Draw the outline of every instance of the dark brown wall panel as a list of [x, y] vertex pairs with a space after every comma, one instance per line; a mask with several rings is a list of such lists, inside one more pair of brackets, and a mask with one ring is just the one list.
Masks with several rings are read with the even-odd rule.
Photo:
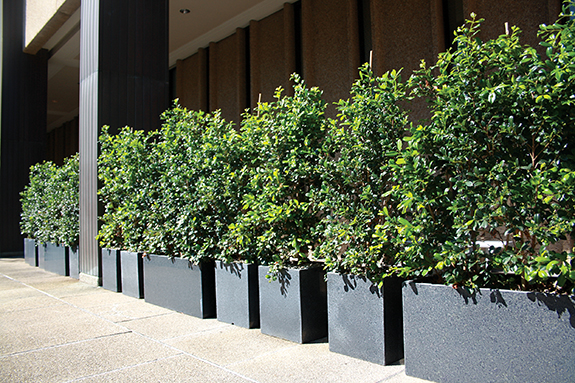
[[303, 63], [303, 75], [308, 85], [317, 86], [324, 91], [324, 98], [329, 102], [335, 102], [342, 98], [349, 98], [349, 91], [354, 80], [358, 75], [358, 69], [360, 62], [359, 20], [357, 0], [302, 0], [302, 41]]
[[176, 92], [180, 105], [192, 110], [199, 110], [208, 111], [208, 49], [200, 48], [197, 53], [183, 60], [178, 60], [176, 70]]
[[47, 58], [47, 51], [41, 51], [36, 55], [29, 55], [22, 52], [23, 44], [23, 26], [25, 2], [18, 0], [3, 0], [2, 5], [2, 21], [1, 25], [3, 38], [2, 51], [2, 93], [0, 141], [1, 148], [0, 173], [0, 255], [21, 255], [23, 251], [23, 243], [19, 228], [20, 212], [20, 193], [29, 181], [29, 166], [43, 160], [46, 152]]
[[391, 0], [371, 0], [372, 39], [373, 49], [373, 68], [378, 76], [389, 70], [403, 68], [403, 78], [407, 79], [412, 71], [419, 68], [420, 61], [424, 59], [429, 64], [436, 62], [437, 54], [445, 49], [443, 27], [442, 0], [405, 0], [400, 2]]
[[223, 117], [229, 121], [240, 122], [240, 116], [248, 106], [247, 81], [247, 34], [244, 29], [238, 28], [234, 34], [216, 43], [210, 43], [209, 50], [209, 109], [213, 111], [221, 108]]
[[250, 104], [252, 108], [256, 106], [261, 93], [262, 102], [272, 101], [276, 88], [282, 86], [285, 93], [291, 94], [290, 75], [296, 71], [296, 38], [294, 8], [292, 4], [286, 3], [283, 10], [277, 12], [259, 21], [251, 21], [250, 26], [250, 44], [249, 48], [250, 56], [250, 67], [251, 95]]
[[561, 9], [559, 0], [463, 0], [464, 16], [469, 20], [471, 12], [476, 13], [478, 18], [485, 18], [480, 36], [483, 40], [492, 39], [500, 35], [505, 33], [505, 23], [508, 22], [510, 27], [515, 24], [522, 29], [521, 42], [536, 47], [540, 41], [537, 35], [539, 25], [543, 23], [548, 24], [553, 23], [556, 19]]

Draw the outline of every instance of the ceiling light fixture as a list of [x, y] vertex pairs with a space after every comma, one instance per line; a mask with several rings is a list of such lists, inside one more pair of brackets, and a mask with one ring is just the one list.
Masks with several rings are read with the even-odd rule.
[[182, 8], [184, 9], [180, 9], [179, 12], [183, 14], [187, 14], [190, 13], [190, 10], [186, 8]]

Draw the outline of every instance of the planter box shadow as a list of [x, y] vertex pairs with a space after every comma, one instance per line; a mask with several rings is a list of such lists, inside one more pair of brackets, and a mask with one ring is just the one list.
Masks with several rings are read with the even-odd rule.
[[216, 312], [214, 262], [206, 262], [199, 265], [193, 264], [186, 259], [155, 255], [149, 255], [143, 260], [144, 268], [144, 295], [145, 301], [159, 306], [201, 318], [215, 318]]
[[223, 322], [232, 324], [246, 328], [258, 328], [260, 323], [259, 312], [258, 266], [254, 264], [234, 263], [225, 263], [217, 260], [215, 273], [217, 304], [217, 319]]
[[275, 281], [271, 281], [265, 277], [269, 270], [268, 266], [259, 266], [260, 319], [261, 333], [300, 343], [310, 342], [327, 336], [327, 289], [324, 277], [325, 273], [320, 268], [302, 269], [291, 269], [283, 270]]
[[405, 367], [407, 375], [442, 383], [456, 383], [471, 380], [476, 383], [489, 382], [575, 382], [575, 297], [561, 296], [549, 294], [491, 289], [481, 289], [473, 294], [463, 289], [455, 289], [450, 286], [406, 282], [403, 287], [404, 331], [405, 347]]
[[38, 250], [38, 263], [39, 267], [47, 271], [55, 273], [64, 276], [69, 276], [69, 262], [68, 249], [64, 246], [51, 243], [47, 243], [45, 244], [40, 244]]
[[32, 266], [38, 266], [38, 251], [36, 246], [36, 242], [34, 239], [24, 238], [24, 254], [25, 262], [28, 264]]
[[373, 284], [367, 278], [353, 275], [342, 275], [330, 272], [328, 276], [328, 333], [329, 347], [331, 351], [382, 365], [393, 363], [403, 358], [402, 298], [401, 293], [402, 280], [398, 278], [389, 278], [385, 280], [382, 289]]
[[101, 260], [102, 288], [116, 292], [122, 292], [121, 265], [120, 251], [111, 249], [103, 248], [101, 250]]
[[143, 259], [141, 254], [135, 252], [121, 251], [121, 285], [123, 294], [137, 298], [144, 298], [143, 266]]

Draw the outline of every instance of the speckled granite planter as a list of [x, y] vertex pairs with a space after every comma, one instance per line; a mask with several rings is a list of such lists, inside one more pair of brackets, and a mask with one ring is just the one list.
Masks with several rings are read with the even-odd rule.
[[25, 238], [24, 241], [24, 252], [25, 262], [30, 265], [33, 266], [38, 266], [38, 254], [35, 240], [33, 239]]
[[215, 273], [217, 305], [217, 319], [223, 322], [246, 328], [258, 328], [260, 323], [259, 312], [258, 266], [254, 264], [236, 263], [228, 264], [217, 260]]
[[403, 285], [405, 367], [407, 375], [442, 383], [481, 382], [575, 382], [575, 298], [538, 293], [483, 289], [472, 295], [462, 290], [456, 290], [449, 286], [424, 284], [409, 282]]
[[102, 267], [101, 271], [102, 277], [102, 287], [108, 290], [118, 292], [122, 292], [121, 268], [121, 264], [120, 251], [106, 248], [101, 248], [101, 261]]
[[371, 362], [384, 365], [395, 362], [403, 357], [402, 300], [401, 292], [402, 281], [397, 278], [387, 278], [382, 288], [373, 285], [367, 278], [353, 275], [342, 275], [329, 272], [328, 277], [328, 338], [330, 351], [339, 353]]
[[144, 301], [163, 307], [201, 318], [214, 318], [216, 313], [214, 262], [208, 262], [197, 265], [191, 263], [186, 259], [155, 255], [148, 255], [144, 260]]
[[268, 266], [259, 266], [260, 319], [261, 333], [274, 336], [295, 342], [302, 343], [313, 341], [327, 336], [327, 289], [322, 268], [302, 269], [289, 269], [282, 271], [277, 280], [271, 281], [265, 277], [269, 270]]
[[75, 246], [77, 247], [70, 247], [68, 248], [69, 260], [69, 275], [70, 277], [75, 279], [79, 279], [79, 247]]
[[64, 246], [51, 243], [44, 244], [40, 244], [38, 251], [38, 263], [39, 267], [47, 271], [55, 273], [60, 275], [67, 276], [69, 275], [69, 266], [68, 249]]
[[143, 266], [143, 260], [141, 254], [135, 252], [121, 251], [121, 282], [123, 294], [137, 298], [144, 298]]

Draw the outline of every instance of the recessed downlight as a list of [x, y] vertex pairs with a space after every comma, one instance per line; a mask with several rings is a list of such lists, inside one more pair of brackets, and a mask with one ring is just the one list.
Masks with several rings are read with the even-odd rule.
[[190, 10], [186, 8], [183, 8], [178, 11], [183, 14], [187, 14], [190, 13]]

